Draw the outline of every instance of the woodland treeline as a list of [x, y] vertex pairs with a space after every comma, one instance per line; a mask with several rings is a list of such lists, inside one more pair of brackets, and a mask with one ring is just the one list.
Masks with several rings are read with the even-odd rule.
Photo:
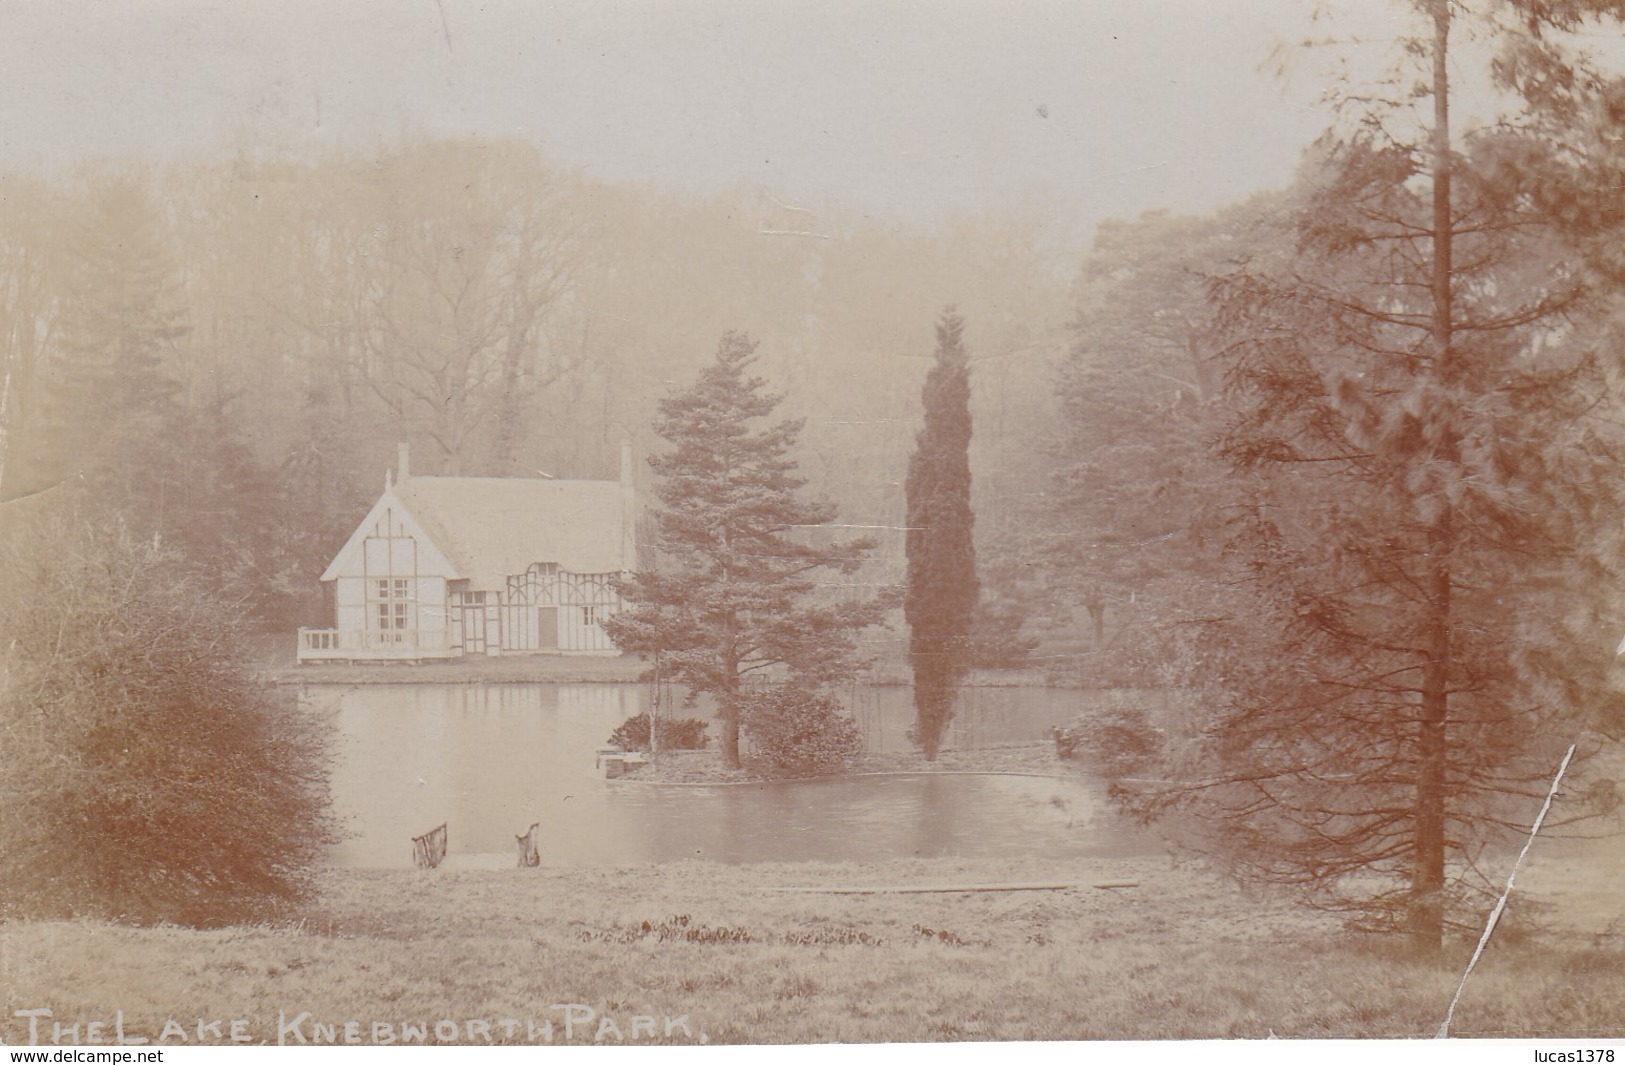
[[705, 362], [723, 331], [747, 327], [761, 342], [762, 369], [787, 396], [785, 413], [808, 418], [797, 459], [850, 523], [893, 527], [896, 544], [872, 578], [883, 583], [901, 571], [902, 481], [937, 310], [959, 300], [977, 350], [981, 529], [996, 538], [1024, 520], [1042, 481], [1033, 429], [1048, 411], [1072, 266], [1039, 215], [963, 218], [926, 233], [814, 214], [755, 191], [707, 200], [603, 183], [555, 167], [526, 145], [436, 140], [306, 162], [265, 159], [157, 170], [105, 166], [65, 178], [6, 177], [0, 187], [0, 318], [6, 386], [0, 500], [83, 489], [143, 534], [157, 532], [240, 593], [268, 628], [324, 623], [316, 577], [379, 489], [398, 441], [410, 443], [416, 473], [614, 478], [622, 438], [646, 456], [658, 448], [650, 426], [657, 398]]

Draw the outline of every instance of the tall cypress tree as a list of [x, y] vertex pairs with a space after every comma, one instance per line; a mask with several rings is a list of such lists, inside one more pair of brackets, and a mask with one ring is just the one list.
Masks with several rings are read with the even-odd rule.
[[951, 720], [957, 688], [970, 668], [972, 625], [980, 594], [976, 568], [970, 488], [969, 444], [972, 436], [968, 358], [962, 343], [963, 319], [950, 307], [938, 319], [936, 357], [923, 389], [924, 425], [909, 465], [905, 486], [907, 505], [907, 578], [905, 616], [910, 628], [910, 658], [913, 671], [916, 721], [912, 736], [930, 761], [935, 761], [947, 723]]
[[621, 589], [631, 608], [606, 620], [605, 629], [623, 652], [652, 657], [659, 652], [662, 675], [717, 700], [725, 757], [734, 768], [740, 764], [739, 738], [744, 679], [784, 671], [799, 689], [812, 692], [849, 676], [854, 666], [854, 635], [879, 619], [883, 607], [877, 599], [836, 599], [820, 594], [814, 575], [823, 568], [850, 575], [861, 566], [873, 544], [866, 540], [818, 542], [806, 532], [835, 519], [833, 505], [799, 497], [805, 482], [788, 456], [804, 424], [797, 419], [762, 426], [783, 397], [766, 391], [765, 379], [747, 373], [755, 360], [755, 343], [739, 332], [723, 336], [715, 361], [703, 370], [696, 383], [661, 400], [655, 429], [674, 449], [649, 460], [659, 478], [654, 526], [659, 565], [638, 574]]

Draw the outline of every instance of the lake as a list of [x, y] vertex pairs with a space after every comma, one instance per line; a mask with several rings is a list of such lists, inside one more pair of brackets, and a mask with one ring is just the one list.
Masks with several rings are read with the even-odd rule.
[[[410, 867], [411, 837], [448, 823], [448, 868], [514, 865], [514, 837], [536, 821], [543, 866], [624, 865], [692, 858], [733, 863], [767, 861], [870, 861], [901, 857], [1012, 857], [1040, 853], [1080, 857], [1109, 857], [1146, 852], [1146, 841], [1107, 808], [1099, 782], [1010, 775], [922, 774], [682, 788], [603, 779], [595, 767], [595, 751], [624, 719], [645, 709], [649, 688], [634, 684], [405, 684], [307, 687], [300, 696], [311, 709], [331, 718], [338, 732], [333, 800], [351, 836], [331, 856], [347, 867]], [[1047, 740], [1050, 725], [1070, 718], [1077, 693], [1039, 688], [967, 688], [946, 746], [959, 747]], [[864, 688], [853, 700], [855, 714], [871, 750], [905, 751], [913, 712], [909, 688]]]

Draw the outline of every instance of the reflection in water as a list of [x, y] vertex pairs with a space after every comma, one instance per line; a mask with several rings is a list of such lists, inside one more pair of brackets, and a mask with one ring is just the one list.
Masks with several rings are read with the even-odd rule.
[[[954, 714], [943, 742], [943, 749], [974, 749], [998, 744], [1049, 741], [1051, 726], [1068, 723], [1079, 711], [1080, 692], [1061, 689], [1022, 687], [965, 687], [959, 691]], [[896, 752], [914, 749], [907, 735], [913, 722], [912, 690], [905, 686], [856, 687], [846, 692], [846, 701], [857, 720], [868, 750]]]
[[[1034, 777], [928, 774], [679, 789], [604, 780], [594, 770], [594, 752], [622, 720], [642, 710], [647, 690], [636, 684], [503, 684], [495, 685], [370, 685], [345, 689], [315, 686], [304, 692], [307, 703], [332, 715], [339, 732], [334, 799], [352, 835], [332, 855], [338, 864], [365, 868], [410, 865], [410, 838], [444, 821], [449, 825], [449, 864], [514, 865], [515, 836], [536, 821], [543, 866], [618, 865], [696, 858], [719, 861], [860, 861], [913, 856], [997, 857], [1047, 853], [1084, 857], [1134, 853], [1145, 846], [1104, 807], [1099, 786]], [[1039, 689], [981, 689], [963, 712], [951, 741], [956, 746], [1037, 739], [1068, 713], [1053, 706], [1068, 694]], [[855, 706], [872, 749], [905, 750], [912, 711], [906, 687], [862, 691]]]

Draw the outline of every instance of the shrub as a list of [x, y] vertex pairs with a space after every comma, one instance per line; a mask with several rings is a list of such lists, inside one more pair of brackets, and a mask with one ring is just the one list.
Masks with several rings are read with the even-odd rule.
[[1140, 775], [1155, 766], [1162, 753], [1165, 740], [1162, 730], [1154, 726], [1142, 696], [1132, 693], [1114, 693], [1103, 695], [1100, 705], [1067, 728], [1056, 730], [1058, 754], [1064, 745], [1092, 757], [1106, 777], [1117, 778]]
[[[688, 718], [682, 719], [658, 718], [659, 749], [664, 750], [702, 750], [708, 745], [707, 722], [701, 719]], [[650, 718], [646, 711], [626, 720], [611, 735], [608, 742], [624, 750], [651, 751]]]
[[1066, 727], [1056, 726], [1051, 729], [1052, 738], [1055, 744], [1057, 758], [1061, 760], [1069, 760], [1075, 757], [1080, 747], [1084, 747], [1087, 739], [1085, 732], [1081, 727], [1075, 725]]
[[840, 703], [826, 694], [802, 691], [787, 684], [747, 690], [742, 697], [742, 724], [754, 750], [776, 768], [797, 774], [831, 772], [846, 768], [862, 753], [862, 739], [855, 721]]
[[0, 729], [7, 737], [0, 769], [0, 918], [86, 916], [133, 922], [214, 925], [267, 917], [311, 890], [315, 867], [337, 835], [327, 810], [325, 738], [289, 697], [279, 698], [233, 657], [246, 645], [239, 613], [155, 543], [138, 544], [122, 530], [62, 526], [24, 536], [8, 529], [0, 589]]

